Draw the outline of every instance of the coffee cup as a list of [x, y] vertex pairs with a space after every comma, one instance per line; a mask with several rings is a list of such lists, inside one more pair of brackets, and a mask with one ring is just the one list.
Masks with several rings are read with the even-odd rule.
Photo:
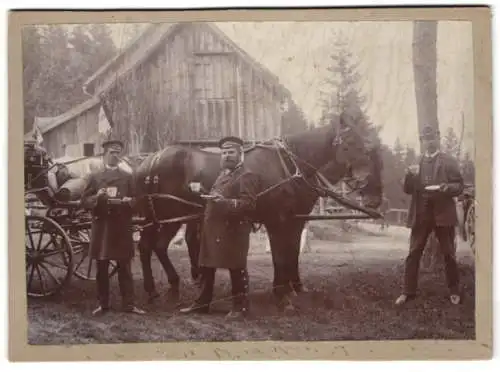
[[415, 165], [412, 165], [408, 167], [408, 171], [413, 174], [417, 174], [419, 172], [419, 168], [420, 168], [418, 164], [413, 164]]
[[116, 197], [117, 193], [117, 188], [115, 187], [108, 187], [106, 190], [107, 194], [112, 198]]
[[189, 186], [191, 190], [191, 191], [199, 193], [201, 190], [201, 183], [197, 182], [191, 182]]

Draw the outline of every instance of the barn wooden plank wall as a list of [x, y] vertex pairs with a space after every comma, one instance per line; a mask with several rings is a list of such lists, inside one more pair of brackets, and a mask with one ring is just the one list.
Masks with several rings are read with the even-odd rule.
[[[114, 135], [128, 143], [128, 152], [134, 153], [155, 151], [176, 140], [208, 140], [217, 139], [224, 135], [239, 135], [248, 140], [263, 140], [280, 135], [281, 123], [280, 109], [283, 92], [272, 75], [263, 71], [236, 46], [217, 30], [203, 23], [191, 23], [174, 26], [156, 26], [147, 31], [143, 41], [133, 45], [126, 55], [117, 59], [116, 66], [112, 64], [102, 68], [103, 74], [96, 78], [93, 89], [103, 103], [109, 120], [114, 126]], [[96, 127], [99, 105], [69, 120], [46, 139], [57, 144], [81, 142], [85, 139], [94, 138], [92, 133], [99, 134]]]

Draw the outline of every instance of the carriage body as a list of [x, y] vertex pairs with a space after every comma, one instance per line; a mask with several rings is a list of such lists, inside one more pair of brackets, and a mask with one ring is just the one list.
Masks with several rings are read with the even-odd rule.
[[[57, 172], [58, 166], [62, 169], [67, 168], [57, 162], [53, 163], [44, 149], [31, 142], [26, 142], [24, 147], [25, 165], [25, 253], [27, 296], [33, 298], [42, 298], [56, 295], [69, 284], [72, 276], [87, 280], [95, 280], [96, 270], [96, 265], [90, 257], [90, 233], [92, 217], [90, 212], [81, 208], [78, 200], [63, 200], [58, 198], [61, 194], [57, 192], [66, 184], [67, 178], [63, 180], [64, 184], [58, 189], [51, 185], [49, 178]], [[112, 269], [111, 274], [115, 273], [116, 269]]]

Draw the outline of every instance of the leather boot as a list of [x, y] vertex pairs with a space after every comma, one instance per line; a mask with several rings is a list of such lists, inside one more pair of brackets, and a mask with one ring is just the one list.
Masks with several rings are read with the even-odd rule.
[[99, 316], [103, 315], [108, 312], [109, 312], [110, 308], [108, 307], [98, 306], [97, 308], [92, 311], [92, 316]]
[[416, 295], [410, 294], [402, 294], [396, 299], [395, 304], [397, 306], [401, 306], [405, 304], [410, 301], [414, 300], [416, 297]]
[[180, 310], [181, 314], [190, 314], [194, 313], [205, 314], [209, 312], [210, 303], [211, 303], [213, 295], [213, 289], [215, 277], [216, 270], [213, 268], [202, 268], [201, 273], [201, 283], [202, 283], [199, 295], [192, 305], [186, 308]]
[[209, 312], [209, 305], [205, 305], [197, 304], [196, 302], [189, 306], [190, 307], [180, 309], [180, 313], [186, 315], [195, 313], [196, 314], [208, 314]]
[[242, 319], [248, 316], [249, 312], [249, 299], [248, 295], [249, 291], [249, 280], [248, 273], [246, 269], [239, 270], [231, 270], [232, 290], [233, 297], [232, 306], [232, 310], [226, 316], [227, 319]]

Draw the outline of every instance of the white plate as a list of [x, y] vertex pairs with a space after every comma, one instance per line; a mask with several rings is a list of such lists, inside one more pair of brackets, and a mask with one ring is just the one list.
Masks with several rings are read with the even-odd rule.
[[217, 196], [216, 195], [204, 194], [200, 196], [202, 197], [201, 198], [209, 200], [217, 198]]
[[425, 187], [425, 190], [430, 191], [436, 191], [440, 189], [440, 185], [430, 185]]

